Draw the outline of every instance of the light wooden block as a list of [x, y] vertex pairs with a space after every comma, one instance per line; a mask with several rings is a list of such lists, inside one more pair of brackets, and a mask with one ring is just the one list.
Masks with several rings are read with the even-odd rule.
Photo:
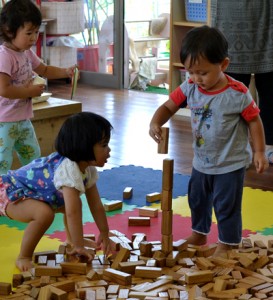
[[109, 280], [117, 283], [123, 285], [130, 285], [132, 282], [132, 275], [127, 273], [116, 270], [111, 268], [108, 268], [103, 270], [103, 277], [105, 280]]
[[129, 217], [128, 220], [128, 225], [131, 226], [150, 226], [150, 217]]
[[162, 190], [167, 190], [169, 191], [173, 189], [173, 172], [174, 160], [172, 159], [164, 159], [163, 162], [163, 171], [162, 186]]
[[10, 294], [12, 290], [11, 285], [10, 283], [0, 282], [0, 295], [8, 295]]
[[171, 210], [172, 208], [172, 190], [162, 190], [161, 197], [161, 209], [162, 211], [167, 210]]
[[123, 199], [131, 199], [133, 195], [133, 188], [131, 187], [126, 187], [123, 192]]
[[136, 277], [147, 278], [154, 279], [162, 275], [162, 268], [156, 267], [155, 267], [137, 266], [135, 269], [135, 275]]
[[74, 274], [87, 274], [87, 264], [85, 263], [76, 263], [64, 262], [60, 264], [63, 274], [71, 273]]
[[151, 202], [160, 201], [161, 199], [161, 193], [157, 192], [152, 192], [154, 193], [150, 193], [146, 195], [146, 201]]
[[104, 207], [105, 211], [109, 212], [110, 211], [119, 210], [117, 209], [122, 209], [123, 202], [119, 200], [112, 200], [114, 201], [110, 201], [106, 203], [104, 203]]
[[166, 154], [168, 153], [168, 149], [169, 133], [169, 128], [167, 127], [161, 127], [161, 135], [162, 139], [160, 141], [158, 145], [158, 153], [161, 154]]
[[139, 208], [139, 216], [150, 217], [157, 217], [158, 215], [158, 210], [157, 208], [143, 207], [141, 208]]
[[167, 211], [162, 211], [161, 231], [161, 234], [164, 235], [172, 235], [172, 227], [173, 215], [173, 211], [171, 210]]
[[62, 276], [62, 267], [60, 266], [53, 267], [43, 266], [39, 266], [35, 267], [35, 276], [52, 276], [57, 277]]
[[185, 282], [188, 284], [193, 284], [204, 283], [209, 282], [213, 280], [213, 275], [215, 274], [211, 271], [209, 270], [205, 270], [203, 271], [194, 271], [190, 273], [186, 273], [185, 276]]

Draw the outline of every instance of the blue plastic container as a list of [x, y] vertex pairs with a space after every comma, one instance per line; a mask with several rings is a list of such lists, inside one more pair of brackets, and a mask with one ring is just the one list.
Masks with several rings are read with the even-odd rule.
[[200, 22], [206, 22], [207, 20], [207, 0], [185, 0], [185, 13], [186, 19], [187, 21]]

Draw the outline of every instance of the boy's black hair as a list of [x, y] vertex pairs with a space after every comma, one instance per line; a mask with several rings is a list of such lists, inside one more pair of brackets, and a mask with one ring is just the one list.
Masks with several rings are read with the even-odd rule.
[[200, 56], [207, 59], [210, 63], [214, 64], [221, 63], [228, 55], [228, 43], [224, 35], [216, 28], [210, 27], [206, 25], [189, 30], [182, 42], [180, 53], [180, 59], [183, 65], [186, 59], [190, 56], [190, 66], [196, 62]]
[[95, 160], [96, 159], [94, 153], [93, 148], [95, 144], [102, 142], [108, 143], [110, 139], [111, 134], [112, 126], [108, 120], [101, 116], [91, 112], [81, 112], [71, 116], [66, 119], [61, 128], [59, 132], [55, 141], [55, 147], [58, 153], [66, 157], [75, 162]]
[[36, 4], [33, 3], [32, 0], [9, 0], [3, 7], [1, 11], [0, 18], [0, 39], [3, 41], [10, 42], [16, 37], [17, 31], [21, 27], [26, 23], [32, 23], [36, 27], [40, 27], [42, 20], [42, 16], [40, 11]]

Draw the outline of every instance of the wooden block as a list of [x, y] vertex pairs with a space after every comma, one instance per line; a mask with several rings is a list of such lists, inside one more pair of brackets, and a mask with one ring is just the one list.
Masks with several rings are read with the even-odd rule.
[[196, 256], [201, 257], [209, 257], [213, 255], [217, 247], [217, 243], [213, 243], [213, 244], [203, 246], [198, 249], [197, 248], [196, 255]]
[[31, 291], [30, 292], [29, 296], [35, 299], [37, 299], [38, 296], [40, 292], [40, 288], [36, 287], [32, 287]]
[[204, 270], [211, 270], [215, 268], [215, 266], [210, 260], [205, 257], [196, 257], [196, 265], [197, 265], [199, 269]]
[[38, 257], [38, 265], [47, 265], [47, 256], [46, 255], [42, 255]]
[[174, 289], [168, 289], [169, 300], [170, 299], [180, 299], [178, 290]]
[[171, 235], [163, 235], [161, 236], [162, 240], [162, 247], [161, 245], [162, 252], [166, 253], [170, 253], [173, 249], [173, 236]]
[[50, 286], [50, 290], [52, 294], [51, 299], [62, 300], [67, 300], [68, 298], [68, 294], [66, 292], [51, 285]]
[[131, 275], [135, 274], [135, 268], [138, 266], [145, 266], [146, 264], [144, 260], [140, 260], [136, 261], [128, 261], [120, 262], [119, 265], [119, 270], [126, 273], [133, 274]]
[[62, 255], [66, 254], [66, 250], [67, 244], [61, 244], [60, 246], [59, 244], [58, 253], [60, 254], [64, 254]]
[[147, 278], [154, 279], [162, 275], [162, 268], [155, 267], [137, 266], [135, 269], [135, 275], [136, 277]]
[[40, 279], [40, 283], [41, 287], [44, 286], [48, 285], [49, 283], [50, 285], [50, 276], [41, 276]]
[[262, 240], [255, 240], [254, 243], [254, 247], [258, 247], [262, 249], [266, 249], [267, 247], [265, 244]]
[[178, 260], [179, 251], [171, 251], [166, 258], [166, 267], [170, 267], [170, 268], [175, 266]]
[[39, 266], [35, 267], [35, 276], [51, 276], [58, 277], [62, 276], [62, 267], [60, 266], [53, 267], [43, 266]]
[[127, 261], [130, 256], [130, 250], [129, 250], [126, 248], [121, 247], [119, 252], [117, 254], [115, 258], [112, 263], [111, 268], [115, 269], [119, 269], [119, 264], [120, 262], [124, 262]]
[[209, 270], [205, 270], [203, 271], [194, 271], [191, 273], [186, 273], [185, 276], [185, 282], [188, 284], [193, 284], [204, 283], [209, 282], [213, 280], [213, 272]]
[[161, 234], [164, 235], [171, 235], [172, 233], [172, 227], [173, 215], [173, 211], [171, 210], [167, 211], [162, 211], [161, 231]]
[[12, 289], [11, 285], [10, 283], [0, 282], [0, 295], [9, 295], [11, 293]]
[[167, 211], [172, 209], [172, 190], [162, 190], [161, 197], [161, 210], [163, 211]]
[[86, 239], [89, 239], [93, 241], [96, 241], [96, 237], [95, 234], [92, 234], [88, 233], [90, 234], [85, 234], [82, 236]]
[[52, 296], [51, 290], [49, 285], [47, 286], [41, 287], [40, 292], [39, 290], [38, 300], [50, 300]]
[[139, 216], [150, 217], [157, 217], [158, 215], [158, 210], [157, 208], [143, 207], [141, 208], [139, 208]]
[[130, 285], [132, 282], [132, 275], [127, 273], [116, 270], [111, 268], [108, 268], [103, 270], [103, 277], [105, 280], [109, 280], [117, 283], [123, 285]]
[[107, 295], [116, 295], [118, 293], [119, 289], [119, 285], [116, 285], [110, 284], [107, 289], [106, 292]]
[[152, 192], [154, 193], [150, 193], [146, 195], [146, 200], [147, 202], [151, 202], [160, 201], [161, 199], [161, 193], [157, 192]]
[[253, 246], [252, 247], [252, 243], [251, 239], [247, 238], [244, 238], [242, 241], [242, 247], [245, 248], [252, 248]]
[[174, 160], [172, 159], [164, 159], [163, 162], [163, 171], [162, 186], [162, 190], [166, 190], [171, 191], [173, 188], [173, 170]]
[[146, 235], [143, 233], [135, 233], [135, 235], [134, 233], [132, 237], [133, 245], [133, 249], [139, 249], [139, 246], [140, 242], [145, 241], [146, 239]]
[[59, 282], [53, 283], [52, 286], [53, 286], [64, 291], [68, 293], [71, 292], [73, 292], [75, 289], [75, 281], [69, 279], [67, 280], [63, 280]]
[[167, 127], [161, 127], [161, 135], [162, 139], [160, 141], [158, 145], [158, 153], [161, 154], [166, 154], [168, 153], [168, 149], [169, 133], [169, 128]]
[[142, 241], [139, 245], [140, 254], [143, 256], [147, 257], [151, 257], [152, 255], [152, 250], [153, 246], [152, 243], [146, 241]]
[[126, 187], [123, 192], [123, 199], [131, 199], [133, 195], [133, 188], [131, 187]]
[[13, 274], [12, 285], [13, 288], [15, 288], [23, 283], [24, 279], [22, 274]]
[[48, 259], [55, 259], [55, 256], [57, 252], [53, 250], [49, 251], [35, 252], [33, 255], [33, 259], [34, 263], [37, 263], [38, 261], [39, 256], [47, 256]]
[[119, 210], [117, 209], [122, 209], [122, 206], [123, 202], [119, 200], [112, 200], [114, 201], [109, 201], [106, 203], [104, 203], [104, 207], [105, 211], [109, 212], [110, 211]]
[[63, 274], [69, 273], [76, 274], [86, 274], [87, 272], [87, 264], [85, 263], [76, 263], [64, 262], [60, 264]]
[[214, 292], [219, 292], [225, 290], [227, 286], [227, 281], [222, 279], [215, 279], [215, 283], [213, 289]]
[[187, 240], [181, 239], [180, 240], [174, 241], [173, 242], [173, 249], [176, 250], [180, 251], [180, 252], [187, 249], [188, 245], [188, 244]]
[[118, 299], [128, 299], [129, 295], [129, 289], [126, 289], [122, 288], [121, 290], [120, 288], [118, 295]]
[[129, 217], [128, 220], [128, 225], [131, 226], [150, 226], [150, 217]]

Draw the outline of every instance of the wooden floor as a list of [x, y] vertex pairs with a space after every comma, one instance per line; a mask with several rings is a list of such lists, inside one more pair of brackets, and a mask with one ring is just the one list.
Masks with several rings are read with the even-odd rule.
[[[99, 88], [79, 84], [73, 100], [82, 102], [83, 111], [92, 111], [102, 115], [110, 121], [114, 128], [110, 142], [111, 154], [106, 167], [110, 168], [122, 165], [134, 165], [157, 169], [162, 169], [162, 163], [164, 158], [170, 158], [174, 159], [174, 172], [182, 174], [190, 174], [192, 163], [192, 136], [189, 118], [178, 115], [173, 117], [166, 125], [170, 128], [169, 145], [169, 155], [157, 154], [157, 144], [150, 137], [148, 133], [150, 120], [157, 107], [167, 99], [166, 95], [153, 94], [132, 90], [118, 90]], [[245, 186], [273, 191], [273, 166], [270, 166], [268, 170], [263, 174], [257, 174], [252, 165], [247, 171], [245, 181]], [[62, 81], [51, 81], [49, 84], [49, 91], [52, 92], [54, 97], [66, 99], [70, 99], [70, 85]]]

